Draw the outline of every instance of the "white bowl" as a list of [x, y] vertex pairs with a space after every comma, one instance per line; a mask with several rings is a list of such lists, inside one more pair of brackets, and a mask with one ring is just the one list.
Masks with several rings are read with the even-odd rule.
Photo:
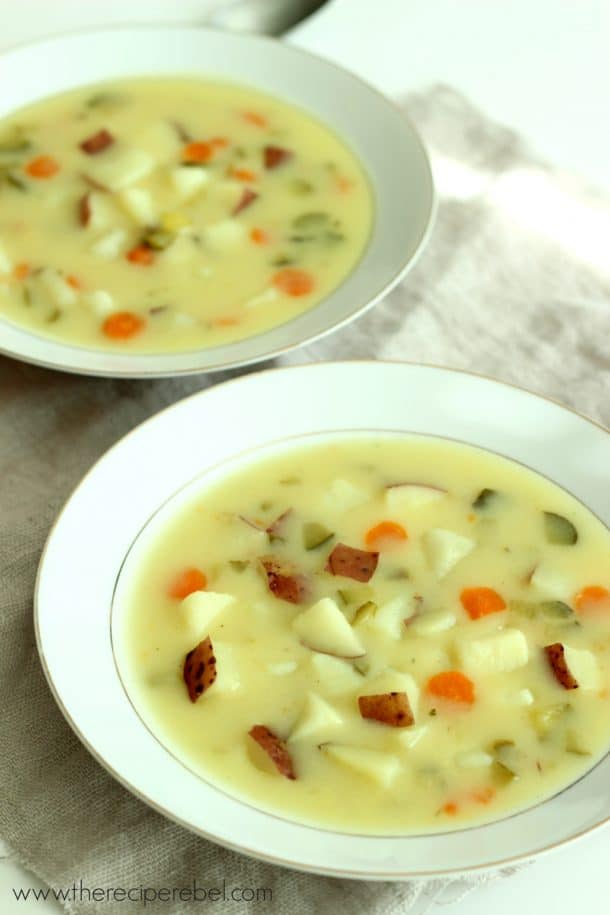
[[335, 129], [360, 159], [371, 182], [376, 210], [372, 235], [362, 258], [344, 282], [317, 306], [279, 327], [228, 345], [171, 354], [122, 354], [72, 346], [40, 336], [6, 321], [0, 321], [0, 351], [26, 361], [68, 371], [94, 375], [148, 377], [218, 370], [264, 360], [310, 341], [341, 326], [378, 301], [400, 280], [424, 245], [430, 231], [434, 207], [433, 183], [426, 153], [415, 129], [396, 106], [355, 76], [326, 61], [272, 39], [195, 28], [142, 26], [75, 33], [19, 47], [0, 56], [0, 117], [43, 96], [99, 81], [147, 75], [192, 75], [248, 84], [298, 105]]
[[122, 783], [148, 804], [195, 832], [241, 852], [298, 869], [357, 878], [399, 879], [470, 872], [500, 866], [539, 854], [595, 829], [610, 819], [610, 755], [570, 787], [546, 802], [492, 824], [433, 836], [397, 837], [350, 835], [306, 826], [257, 810], [196, 777], [153, 736], [131, 705], [118, 674], [111, 636], [111, 610], [115, 588], [125, 557], [154, 512], [189, 482], [218, 465], [252, 450], [306, 434], [379, 430], [439, 435], [477, 445], [524, 463], [570, 491], [608, 524], [610, 520], [607, 479], [610, 462], [610, 436], [602, 427], [557, 404], [514, 387], [452, 370], [398, 363], [350, 362], [318, 364], [258, 373], [222, 384], [183, 400], [141, 425], [116, 445], [89, 472], [63, 510], [49, 538], [40, 566], [35, 602], [37, 641], [46, 677], [67, 720], [89, 750]]

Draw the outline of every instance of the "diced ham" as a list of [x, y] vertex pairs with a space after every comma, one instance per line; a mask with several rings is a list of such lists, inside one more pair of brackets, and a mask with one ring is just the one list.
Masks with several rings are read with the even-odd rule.
[[334, 575], [346, 577], [362, 582], [368, 582], [374, 574], [378, 564], [379, 552], [358, 550], [339, 542], [329, 555], [326, 569]]
[[266, 574], [269, 589], [277, 598], [291, 603], [298, 604], [305, 602], [309, 596], [309, 584], [307, 579], [304, 575], [297, 573], [286, 563], [272, 557], [262, 558], [261, 563]]
[[89, 224], [91, 217], [91, 211], [90, 194], [86, 193], [78, 200], [78, 219], [81, 226], [85, 227]]
[[183, 671], [183, 676], [191, 702], [196, 702], [200, 697], [214, 682], [216, 678], [216, 660], [211, 640], [208, 636], [186, 655]]
[[545, 652], [552, 670], [557, 680], [564, 688], [569, 690], [578, 688], [579, 684], [571, 672], [565, 658], [564, 646], [560, 643], [554, 643], [549, 645], [545, 646]]
[[264, 167], [269, 170], [276, 168], [290, 160], [293, 156], [293, 152], [284, 148], [272, 145], [269, 145], [264, 148]]
[[263, 750], [268, 756], [280, 774], [291, 780], [295, 780], [296, 776], [294, 772], [292, 760], [285, 742], [279, 738], [267, 727], [263, 725], [254, 725], [249, 732], [249, 735]]
[[414, 716], [406, 692], [391, 692], [389, 693], [359, 696], [358, 701], [360, 713], [363, 718], [377, 721], [393, 727], [410, 727], [414, 722]]
[[96, 155], [106, 150], [109, 146], [113, 145], [115, 141], [114, 137], [107, 129], [103, 128], [83, 141], [79, 144], [82, 151], [89, 155]]
[[233, 211], [233, 215], [237, 215], [254, 202], [258, 198], [258, 194], [250, 188], [246, 187], [243, 191], [239, 200]]

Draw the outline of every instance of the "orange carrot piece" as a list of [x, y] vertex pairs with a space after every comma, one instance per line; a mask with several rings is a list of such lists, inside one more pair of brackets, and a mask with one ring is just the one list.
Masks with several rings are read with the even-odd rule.
[[404, 527], [396, 522], [387, 520], [379, 523], [370, 529], [365, 536], [365, 542], [367, 546], [374, 546], [381, 541], [406, 541], [409, 537]]
[[234, 168], [230, 170], [230, 175], [238, 180], [246, 182], [253, 182], [257, 180], [257, 177], [256, 173], [249, 169], [243, 168]]
[[154, 262], [155, 256], [153, 250], [146, 245], [138, 245], [126, 253], [126, 258], [129, 262], [143, 266], [149, 266]]
[[217, 150], [226, 149], [230, 144], [230, 140], [226, 137], [212, 137], [209, 142], [213, 149]]
[[575, 608], [579, 613], [598, 612], [610, 611], [610, 591], [603, 587], [598, 585], [591, 585], [585, 587], [574, 596], [573, 601]]
[[236, 317], [230, 316], [225, 316], [223, 317], [219, 317], [211, 321], [212, 324], [217, 327], [227, 327], [236, 326], [240, 324], [240, 319]]
[[16, 265], [13, 270], [13, 275], [14, 279], [20, 281], [26, 279], [29, 275], [31, 269], [28, 263], [22, 262]]
[[475, 701], [475, 689], [474, 684], [466, 675], [459, 671], [444, 671], [433, 676], [428, 680], [427, 687], [428, 693], [436, 697], [458, 703], [471, 704]]
[[343, 176], [339, 176], [336, 180], [338, 189], [342, 193], [347, 193], [352, 190], [353, 182], [349, 179]]
[[441, 811], [446, 814], [452, 816], [457, 815], [459, 808], [457, 803], [453, 801], [448, 801], [441, 807]]
[[259, 245], [267, 245], [270, 241], [270, 237], [268, 232], [261, 228], [257, 227], [253, 227], [250, 232], [250, 238], [253, 243]]
[[471, 792], [470, 797], [474, 802], [486, 805], [490, 803], [496, 795], [496, 791], [492, 787], [488, 786]]
[[183, 599], [195, 591], [204, 590], [207, 586], [207, 579], [204, 573], [195, 567], [190, 567], [179, 573], [169, 586], [168, 591], [168, 596], [178, 599]]
[[74, 290], [81, 290], [83, 287], [83, 283], [79, 278], [74, 275], [69, 275], [66, 277], [66, 281]]
[[209, 161], [214, 155], [214, 148], [211, 143], [203, 141], [194, 141], [185, 145], [182, 152], [182, 161], [186, 163], [204, 163]]
[[48, 179], [54, 176], [59, 172], [60, 168], [59, 164], [56, 159], [48, 155], [41, 155], [29, 161], [25, 166], [25, 171], [30, 177], [38, 179]]
[[138, 315], [131, 312], [124, 311], [122, 312], [115, 312], [107, 317], [102, 326], [102, 330], [104, 334], [112, 339], [122, 340], [129, 339], [142, 330], [145, 324], [144, 320]]
[[492, 613], [499, 612], [506, 608], [506, 604], [503, 598], [495, 590], [485, 587], [477, 587], [463, 589], [459, 597], [462, 605], [472, 620], [474, 620]]
[[257, 112], [251, 111], [247, 111], [243, 112], [244, 119], [249, 123], [258, 127], [264, 128], [268, 126], [268, 122], [267, 118], [263, 115]]
[[272, 280], [274, 286], [282, 292], [292, 297], [296, 297], [308, 294], [314, 289], [314, 281], [311, 275], [305, 271], [300, 269], [287, 267], [281, 270], [275, 274]]

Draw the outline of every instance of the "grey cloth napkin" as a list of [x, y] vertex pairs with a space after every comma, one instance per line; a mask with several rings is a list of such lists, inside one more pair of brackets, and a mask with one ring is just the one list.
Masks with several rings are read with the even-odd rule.
[[[471, 888], [472, 882], [385, 883], [355, 882], [300, 874], [256, 862], [195, 837], [150, 810], [113, 781], [72, 735], [50, 696], [36, 655], [32, 622], [32, 595], [38, 558], [54, 516], [84, 472], [113, 443], [142, 420], [181, 397], [222, 380], [221, 376], [145, 381], [84, 379], [0, 359], [0, 691], [3, 706], [0, 721], [0, 834], [23, 863], [54, 888], [85, 887], [190, 887], [195, 878], [199, 885], [272, 889], [271, 902], [215, 902], [217, 912], [309, 915], [338, 911], [370, 915], [423, 911], [438, 894]], [[450, 89], [440, 87], [408, 99], [405, 105], [430, 147], [442, 200], [430, 245], [406, 280], [382, 303], [350, 327], [282, 360], [284, 364], [333, 358], [394, 358], [445, 364], [495, 376], [560, 399], [602, 421], [609, 422], [610, 332], [610, 275], [602, 244], [610, 235], [610, 200], [534, 160], [514, 133], [485, 119]], [[143, 910], [139, 903], [80, 901], [78, 891], [64, 908], [75, 915], [112, 915]], [[147, 905], [147, 909], [179, 914], [207, 908], [200, 903]]]

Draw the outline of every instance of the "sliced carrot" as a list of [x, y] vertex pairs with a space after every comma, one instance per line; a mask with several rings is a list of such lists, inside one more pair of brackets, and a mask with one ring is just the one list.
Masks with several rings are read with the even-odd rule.
[[268, 232], [261, 228], [257, 227], [253, 227], [250, 231], [250, 238], [252, 242], [258, 245], [266, 245], [271, 241], [270, 236]]
[[183, 599], [195, 591], [204, 590], [207, 586], [207, 579], [204, 573], [196, 567], [188, 567], [177, 575], [168, 588], [168, 596], [178, 599]]
[[275, 287], [289, 296], [296, 297], [310, 293], [314, 287], [314, 281], [311, 275], [305, 271], [300, 269], [287, 267], [275, 274], [272, 281]]
[[427, 691], [433, 696], [455, 702], [467, 704], [472, 704], [475, 700], [475, 691], [474, 684], [466, 675], [459, 671], [445, 671], [435, 675], [428, 680], [427, 687]]
[[457, 803], [453, 801], [448, 801], [441, 807], [441, 811], [446, 814], [452, 816], [457, 815], [459, 808]]
[[246, 121], [251, 124], [259, 127], [264, 128], [268, 126], [268, 122], [267, 118], [263, 115], [257, 112], [251, 111], [243, 111], [243, 116]]
[[28, 263], [22, 262], [16, 265], [13, 270], [13, 278], [19, 281], [26, 279], [29, 276], [31, 269]]
[[225, 137], [212, 137], [209, 142], [213, 149], [217, 149], [218, 150], [227, 148], [230, 144], [229, 138]]
[[338, 188], [341, 193], [347, 193], [351, 190], [353, 185], [353, 181], [343, 176], [338, 176], [336, 180]]
[[131, 312], [124, 311], [122, 312], [115, 312], [107, 317], [102, 326], [103, 333], [107, 336], [113, 339], [129, 339], [142, 330], [145, 324], [144, 320], [138, 315]]
[[496, 795], [496, 791], [492, 787], [488, 786], [474, 791], [470, 794], [471, 799], [477, 803], [483, 804], [485, 805], [490, 803]]
[[257, 180], [257, 174], [251, 170], [244, 168], [234, 168], [230, 170], [230, 175], [238, 180], [246, 182], [253, 182]]
[[604, 587], [597, 585], [591, 585], [585, 587], [574, 596], [573, 600], [575, 608], [581, 613], [598, 612], [610, 611], [610, 592]]
[[81, 280], [77, 277], [73, 275], [69, 275], [66, 277], [66, 281], [74, 290], [80, 290], [83, 288], [83, 284]]
[[228, 327], [235, 326], [240, 324], [240, 319], [236, 317], [228, 316], [219, 317], [210, 321], [214, 326], [221, 327]]
[[506, 608], [506, 604], [503, 598], [495, 590], [485, 587], [477, 587], [473, 588], [467, 588], [462, 591], [460, 595], [460, 602], [472, 620], [478, 619], [489, 614], [502, 611]]
[[144, 266], [148, 266], [152, 264], [155, 258], [153, 250], [146, 245], [138, 245], [126, 253], [126, 259], [132, 263]]
[[375, 546], [381, 541], [406, 541], [409, 537], [404, 527], [396, 522], [392, 521], [383, 521], [369, 529], [366, 534], [365, 541], [367, 546]]
[[214, 156], [214, 147], [210, 142], [202, 141], [194, 141], [185, 145], [182, 152], [182, 161], [188, 163], [203, 163], [208, 161]]
[[48, 155], [41, 155], [29, 161], [25, 166], [25, 171], [30, 177], [38, 179], [47, 179], [53, 177], [59, 172], [60, 168], [59, 164], [56, 159]]

